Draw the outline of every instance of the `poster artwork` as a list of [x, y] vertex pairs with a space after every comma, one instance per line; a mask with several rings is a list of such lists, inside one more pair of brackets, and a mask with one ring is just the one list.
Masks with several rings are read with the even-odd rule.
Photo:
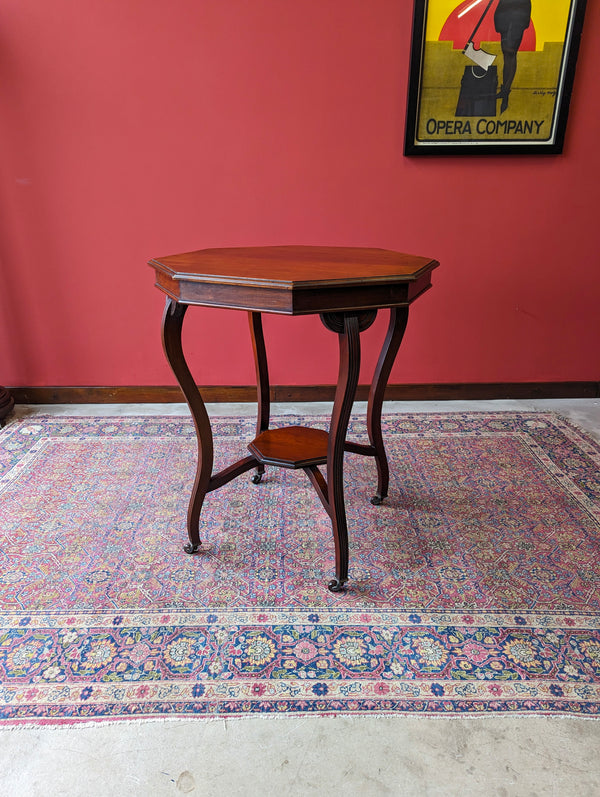
[[552, 145], [555, 152], [560, 149], [571, 87], [578, 41], [585, 3], [569, 0], [416, 0], [407, 137], [407, 154], [417, 154], [417, 150], [442, 145], [446, 148], [463, 146], [500, 145], [508, 148], [517, 145]]

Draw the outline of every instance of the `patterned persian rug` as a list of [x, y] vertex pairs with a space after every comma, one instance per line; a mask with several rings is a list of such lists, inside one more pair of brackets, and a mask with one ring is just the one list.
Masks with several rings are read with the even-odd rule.
[[[0, 723], [17, 724], [131, 718], [243, 715], [250, 713], [418, 713], [451, 715], [502, 712], [599, 715], [600, 707], [600, 446], [554, 413], [397, 415], [383, 418], [392, 474], [389, 499], [379, 508], [369, 503], [376, 480], [373, 460], [346, 454], [346, 495], [350, 537], [350, 580], [346, 593], [332, 594], [325, 587], [334, 570], [330, 522], [304, 473], [269, 468], [261, 485], [252, 485], [249, 473], [207, 496], [202, 517], [202, 549], [195, 557], [184, 554], [186, 509], [195, 467], [195, 436], [188, 418], [83, 418], [37, 417], [11, 422], [0, 434]], [[254, 420], [220, 418], [214, 424], [218, 468], [243, 455], [254, 434]], [[303, 423], [326, 429], [326, 418], [276, 418], [274, 424]], [[365, 418], [352, 419], [349, 439], [365, 440]]]

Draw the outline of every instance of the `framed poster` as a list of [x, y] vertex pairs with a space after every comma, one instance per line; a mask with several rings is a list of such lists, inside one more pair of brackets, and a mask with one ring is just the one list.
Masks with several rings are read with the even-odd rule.
[[561, 153], [585, 9], [586, 0], [415, 0], [405, 147], [405, 155], [499, 153]]

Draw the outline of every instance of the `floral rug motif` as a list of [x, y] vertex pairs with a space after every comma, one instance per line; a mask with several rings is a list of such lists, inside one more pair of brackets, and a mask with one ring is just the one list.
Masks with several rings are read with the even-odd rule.
[[[252, 713], [420, 713], [453, 715], [492, 712], [600, 715], [600, 445], [564, 419], [549, 412], [387, 415], [382, 424], [392, 472], [389, 499], [380, 507], [369, 504], [376, 482], [374, 461], [347, 453], [344, 464], [350, 545], [350, 580], [345, 593], [333, 594], [325, 588], [335, 566], [330, 522], [304, 473], [268, 467], [262, 483], [254, 486], [248, 473], [207, 496], [201, 519], [202, 548], [194, 557], [184, 554], [186, 509], [195, 470], [196, 444], [191, 420], [176, 417], [96, 418], [35, 417], [11, 422], [0, 433], [0, 724], [59, 723], [109, 719], [238, 715]], [[253, 419], [216, 418], [213, 422], [217, 469], [244, 455], [255, 430]], [[271, 425], [302, 424], [327, 429], [327, 418], [276, 417]], [[352, 418], [348, 439], [365, 441], [365, 417]]]

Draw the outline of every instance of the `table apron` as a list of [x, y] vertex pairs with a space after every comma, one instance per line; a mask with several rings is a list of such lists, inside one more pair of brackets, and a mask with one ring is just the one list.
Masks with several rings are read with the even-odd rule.
[[432, 286], [430, 272], [415, 280], [402, 282], [320, 288], [297, 288], [293, 290], [277, 287], [244, 286], [174, 279], [160, 271], [156, 273], [156, 286], [177, 302], [188, 305], [206, 306], [290, 315], [304, 315], [328, 312], [349, 312], [390, 307], [399, 307], [408, 305]]

